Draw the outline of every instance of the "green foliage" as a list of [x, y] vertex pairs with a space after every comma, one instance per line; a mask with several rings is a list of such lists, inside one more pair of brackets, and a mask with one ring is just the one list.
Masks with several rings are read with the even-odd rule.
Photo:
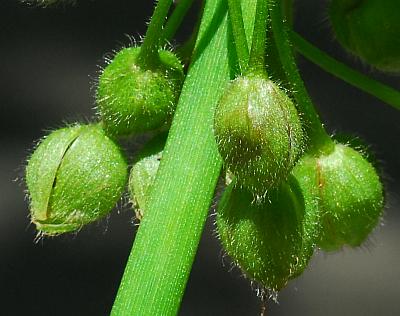
[[29, 192], [31, 211], [31, 219], [38, 230], [44, 234], [53, 235], [78, 230], [84, 225], [100, 218], [110, 212], [120, 198], [127, 180], [127, 164], [118, 146], [106, 136], [99, 125], [75, 125], [54, 131], [48, 136], [42, 140], [30, 158], [26, 170], [26, 180]]
[[229, 84], [220, 100], [216, 109], [214, 121], [214, 130], [219, 150], [226, 166], [237, 178], [239, 184], [244, 186], [257, 195], [263, 195], [269, 189], [277, 186], [287, 177], [302, 151], [303, 137], [301, 124], [296, 110], [291, 100], [276, 84], [262, 76], [256, 75], [240, 76]]
[[399, 2], [396, 0], [370, 0], [366, 1], [360, 0], [332, 0], [329, 9], [329, 14], [334, 32], [341, 45], [367, 63], [380, 70], [388, 72], [400, 72], [400, 44], [399, 40], [400, 26], [400, 17]]
[[174, 54], [166, 50], [159, 50], [159, 60], [154, 61], [151, 67], [145, 66], [139, 61], [141, 47], [129, 47], [118, 52], [112, 61], [104, 70], [99, 79], [97, 94], [98, 109], [107, 133], [114, 136], [127, 136], [138, 133], [168, 127], [176, 106], [184, 76], [182, 65]]

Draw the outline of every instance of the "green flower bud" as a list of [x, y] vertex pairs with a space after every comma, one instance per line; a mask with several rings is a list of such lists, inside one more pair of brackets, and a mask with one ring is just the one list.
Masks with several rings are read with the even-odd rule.
[[137, 156], [131, 170], [129, 180], [129, 187], [130, 195], [135, 207], [137, 219], [141, 219], [147, 207], [147, 203], [149, 198], [160, 163], [167, 135], [166, 133], [162, 133], [151, 140], [146, 144]]
[[238, 183], [258, 195], [262, 195], [271, 188], [276, 186], [287, 177], [302, 151], [303, 134], [298, 114], [290, 98], [273, 82], [260, 76], [253, 75], [249, 76], [239, 77], [230, 83], [222, 97], [216, 109], [214, 121], [214, 131], [219, 151], [228, 169], [237, 177]]
[[382, 213], [384, 201], [382, 184], [373, 166], [359, 153], [355, 150], [342, 144], [336, 144], [333, 151], [312, 159], [314, 163], [308, 163], [308, 167], [304, 169], [304, 173], [312, 177], [316, 176], [318, 180], [316, 185], [318, 189], [316, 194], [319, 199], [318, 203], [321, 216], [321, 235], [318, 244], [321, 248], [328, 251], [337, 250], [346, 245], [354, 247], [361, 244], [376, 225]]
[[301, 194], [296, 185], [285, 183], [275, 189], [269, 191], [266, 199], [254, 201], [252, 193], [244, 188], [235, 187], [235, 179], [226, 189], [219, 203], [217, 213], [217, 229], [223, 246], [227, 253], [249, 278], [258, 282], [264, 287], [277, 292], [284, 287], [290, 279], [299, 274], [304, 261], [301, 257], [303, 253], [303, 236], [304, 202]]
[[329, 14], [333, 29], [337, 38], [341, 45], [367, 63], [382, 71], [393, 72], [400, 72], [400, 44], [398, 37], [400, 30], [400, 13], [398, 0], [370, 0], [366, 1], [360, 0], [332, 0], [329, 9]]
[[373, 166], [360, 154], [352, 148], [339, 144], [337, 144], [334, 151], [328, 155], [324, 155], [319, 157], [316, 162], [318, 167], [319, 179], [319, 183], [320, 209], [322, 213], [322, 232], [319, 246], [325, 250], [336, 250], [347, 244], [353, 247], [361, 245], [378, 222], [383, 210], [384, 200], [382, 184]]
[[130, 47], [121, 50], [104, 70], [99, 79], [97, 94], [98, 109], [102, 118], [105, 130], [112, 136], [128, 136], [132, 134], [153, 130], [168, 126], [174, 112], [184, 76], [182, 64], [174, 54], [166, 50], [159, 50], [159, 59], [152, 68], [142, 66], [139, 60], [140, 47]]
[[115, 205], [120, 198], [125, 186], [127, 178], [127, 164], [117, 145], [106, 136], [99, 125], [75, 125], [54, 131], [48, 136], [42, 140], [30, 158], [26, 170], [26, 180], [30, 199], [31, 219], [39, 231], [45, 234], [52, 235], [78, 230], [85, 224], [94, 221], [107, 214]]

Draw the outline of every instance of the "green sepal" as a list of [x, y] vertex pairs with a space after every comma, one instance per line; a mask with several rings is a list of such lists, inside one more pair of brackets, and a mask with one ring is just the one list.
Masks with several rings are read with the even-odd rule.
[[27, 184], [30, 189], [29, 192], [31, 203], [31, 210], [35, 215], [35, 220], [43, 221], [48, 218], [49, 201], [58, 169], [65, 153], [78, 136], [82, 126], [78, 125], [63, 128], [53, 132], [52, 134], [44, 138], [38, 145], [35, 151], [29, 159], [29, 162], [26, 169], [26, 176]]

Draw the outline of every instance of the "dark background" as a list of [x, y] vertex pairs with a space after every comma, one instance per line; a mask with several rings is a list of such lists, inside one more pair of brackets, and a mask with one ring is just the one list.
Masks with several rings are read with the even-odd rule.
[[[35, 241], [35, 230], [29, 222], [27, 203], [22, 180], [26, 158], [36, 140], [45, 135], [47, 130], [62, 126], [64, 121], [84, 120], [94, 114], [94, 83], [104, 54], [130, 42], [125, 34], [133, 35], [137, 39], [145, 33], [146, 24], [152, 11], [152, 1], [146, 0], [91, 1], [81, 0], [74, 6], [45, 9], [30, 7], [17, 1], [1, 0], [0, 5], [0, 264], [0, 315], [107, 315], [112, 305], [136, 229], [133, 222], [133, 213], [127, 206], [114, 211], [109, 218], [84, 228], [80, 233]], [[400, 113], [372, 97], [351, 87], [300, 58], [303, 77], [329, 131], [344, 131], [358, 134], [371, 144], [383, 168], [388, 198], [384, 221], [363, 247], [330, 254], [317, 252], [308, 269], [300, 278], [292, 282], [279, 296], [279, 304], [269, 303], [267, 315], [400, 315], [400, 264], [399, 167], [400, 151], [399, 147]], [[179, 315], [259, 315], [259, 302], [247, 281], [242, 278], [237, 270], [229, 271], [229, 261], [223, 266], [222, 254], [218, 241], [212, 236], [214, 218], [210, 217], [196, 259]], [[305, 37], [336, 57], [379, 79], [400, 89], [399, 77], [388, 77], [375, 73], [340, 50], [334, 41], [326, 17], [325, 1], [297, 0], [296, 27]]]

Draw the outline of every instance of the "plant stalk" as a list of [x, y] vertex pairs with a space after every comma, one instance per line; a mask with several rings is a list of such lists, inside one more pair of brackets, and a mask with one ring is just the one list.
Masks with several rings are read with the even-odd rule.
[[306, 58], [329, 73], [367, 93], [372, 95], [400, 111], [400, 92], [367, 76], [362, 74], [357, 71], [338, 61], [333, 58], [310, 43], [298, 34], [292, 31], [291, 33], [291, 37], [297, 51]]
[[274, 39], [282, 65], [288, 80], [291, 85], [291, 89], [299, 110], [302, 114], [306, 131], [308, 136], [308, 151], [329, 151], [334, 146], [331, 139], [324, 128], [316, 111], [298, 70], [289, 35], [289, 29], [286, 21], [283, 15], [282, 0], [269, 0], [269, 5], [271, 13], [271, 22]]
[[268, 0], [257, 0], [256, 13], [256, 17], [254, 25], [252, 44], [251, 48], [249, 64], [249, 72], [260, 72], [266, 75], [265, 60], [265, 56], [267, 41], [267, 24], [269, 15], [268, 4]]
[[193, 0], [180, 0], [168, 20], [163, 31], [162, 36], [162, 41], [171, 41], [176, 32], [181, 24], [185, 16], [193, 3]]
[[152, 67], [154, 63], [158, 60], [158, 51], [160, 44], [160, 37], [162, 33], [163, 27], [171, 5], [174, 0], [159, 0], [152, 16], [151, 21], [149, 25], [142, 45], [141, 46], [139, 57], [139, 61], [146, 67]]
[[228, 47], [226, 2], [219, 0], [207, 0], [192, 63], [182, 91], [160, 166], [145, 214], [138, 231], [112, 311], [113, 316], [132, 315], [176, 315], [181, 301], [213, 195], [222, 163], [215, 142], [212, 130], [214, 109], [225, 85], [231, 76], [228, 52], [233, 50]]
[[249, 50], [246, 35], [243, 18], [241, 4], [241, 0], [228, 0], [228, 5], [229, 15], [231, 23], [233, 36], [234, 38], [236, 51], [238, 59], [239, 66], [240, 72], [242, 75], [248, 67], [249, 57]]

